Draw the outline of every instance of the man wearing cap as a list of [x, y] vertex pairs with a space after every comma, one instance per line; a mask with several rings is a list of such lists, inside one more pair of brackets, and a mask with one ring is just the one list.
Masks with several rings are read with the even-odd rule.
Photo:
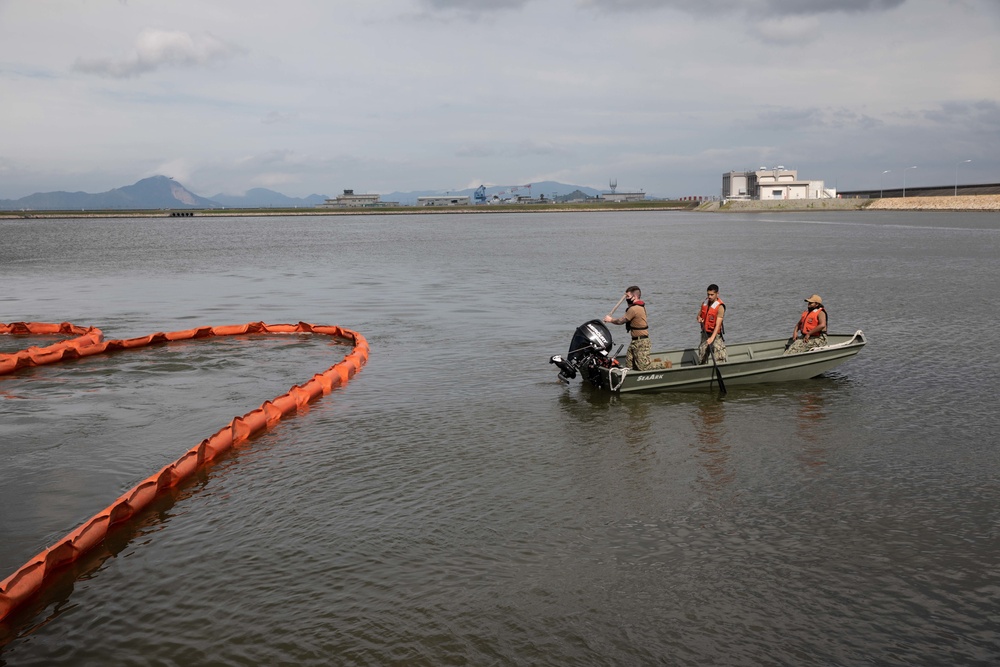
[[710, 359], [709, 352], [713, 355], [716, 363], [724, 363], [728, 359], [724, 336], [724, 325], [725, 305], [719, 296], [719, 285], [712, 283], [707, 288], [707, 297], [701, 305], [697, 315], [697, 320], [701, 330], [701, 341], [698, 349], [697, 356], [700, 364], [709, 363]]
[[817, 347], [825, 346], [827, 342], [827, 313], [822, 303], [822, 299], [817, 293], [805, 299], [808, 307], [802, 314], [794, 329], [789, 344], [784, 353], [786, 355], [804, 352]]
[[641, 289], [637, 286], [628, 286], [624, 297], [628, 305], [625, 315], [619, 318], [614, 318], [610, 315], [604, 317], [604, 322], [620, 325], [624, 324], [631, 337], [631, 342], [626, 353], [626, 364], [630, 369], [642, 371], [649, 370], [652, 366], [650, 359], [650, 343], [649, 339], [647, 317], [644, 303], [641, 299]]

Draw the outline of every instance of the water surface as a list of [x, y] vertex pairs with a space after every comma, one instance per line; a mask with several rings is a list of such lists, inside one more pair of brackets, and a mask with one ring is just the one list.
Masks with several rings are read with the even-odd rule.
[[[1000, 659], [997, 417], [998, 333], [975, 322], [995, 309], [1000, 288], [1000, 218], [996, 214], [884, 212], [724, 215], [631, 211], [627, 213], [0, 221], [0, 321], [65, 321], [101, 327], [109, 338], [247, 321], [333, 323], [363, 332], [372, 346], [370, 363], [352, 382], [228, 457], [115, 539], [85, 570], [8, 628], [0, 665], [355, 664], [988, 665]], [[5, 575], [222, 425], [337, 361], [345, 350], [319, 336], [194, 341], [30, 370], [0, 380], [0, 577]], [[823, 295], [834, 331], [864, 330], [870, 342], [858, 357], [824, 378], [772, 386], [732, 387], [724, 399], [707, 392], [612, 397], [557, 381], [548, 356], [565, 352], [575, 326], [606, 313], [630, 283], [644, 288], [654, 348], [695, 344], [695, 312], [709, 282], [721, 285], [729, 341], [789, 335], [808, 294]]]

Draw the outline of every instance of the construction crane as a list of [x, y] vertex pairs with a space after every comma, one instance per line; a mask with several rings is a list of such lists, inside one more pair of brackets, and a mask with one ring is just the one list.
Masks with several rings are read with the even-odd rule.
[[474, 202], [477, 204], [482, 204], [486, 203], [485, 185], [481, 185], [474, 191]]

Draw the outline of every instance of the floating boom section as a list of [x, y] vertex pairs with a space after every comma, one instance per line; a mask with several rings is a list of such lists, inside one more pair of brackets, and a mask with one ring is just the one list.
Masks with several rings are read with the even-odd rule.
[[350, 342], [353, 349], [342, 360], [300, 385], [294, 385], [288, 392], [233, 420], [158, 472], [144, 480], [50, 547], [39, 553], [0, 583], [0, 622], [31, 599], [56, 577], [61, 569], [79, 559], [104, 541], [110, 531], [144, 510], [154, 500], [210, 464], [222, 454], [273, 426], [282, 418], [292, 415], [311, 402], [348, 382], [368, 362], [369, 346], [362, 334], [337, 326], [315, 325], [302, 322], [295, 324], [266, 324], [262, 322], [154, 333], [140, 338], [104, 341], [102, 332], [94, 327], [81, 327], [68, 323], [0, 323], [0, 334], [27, 335], [66, 335], [74, 337], [43, 347], [32, 347], [10, 354], [0, 354], [0, 375], [9, 374], [21, 369], [81, 358], [101, 353], [132, 349], [174, 341], [233, 335], [307, 333], [330, 336]]

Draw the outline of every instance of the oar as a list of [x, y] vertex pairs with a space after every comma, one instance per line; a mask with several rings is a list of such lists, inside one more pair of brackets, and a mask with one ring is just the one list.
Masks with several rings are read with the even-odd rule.
[[613, 309], [609, 312], [608, 317], [612, 317], [614, 313], [624, 300], [627, 296], [623, 295], [620, 300], [616, 303]]
[[727, 391], [720, 371], [718, 367], [714, 353], [714, 344], [709, 346], [708, 347], [708, 351], [712, 358], [714, 371], [719, 383], [720, 395], [726, 395]]

